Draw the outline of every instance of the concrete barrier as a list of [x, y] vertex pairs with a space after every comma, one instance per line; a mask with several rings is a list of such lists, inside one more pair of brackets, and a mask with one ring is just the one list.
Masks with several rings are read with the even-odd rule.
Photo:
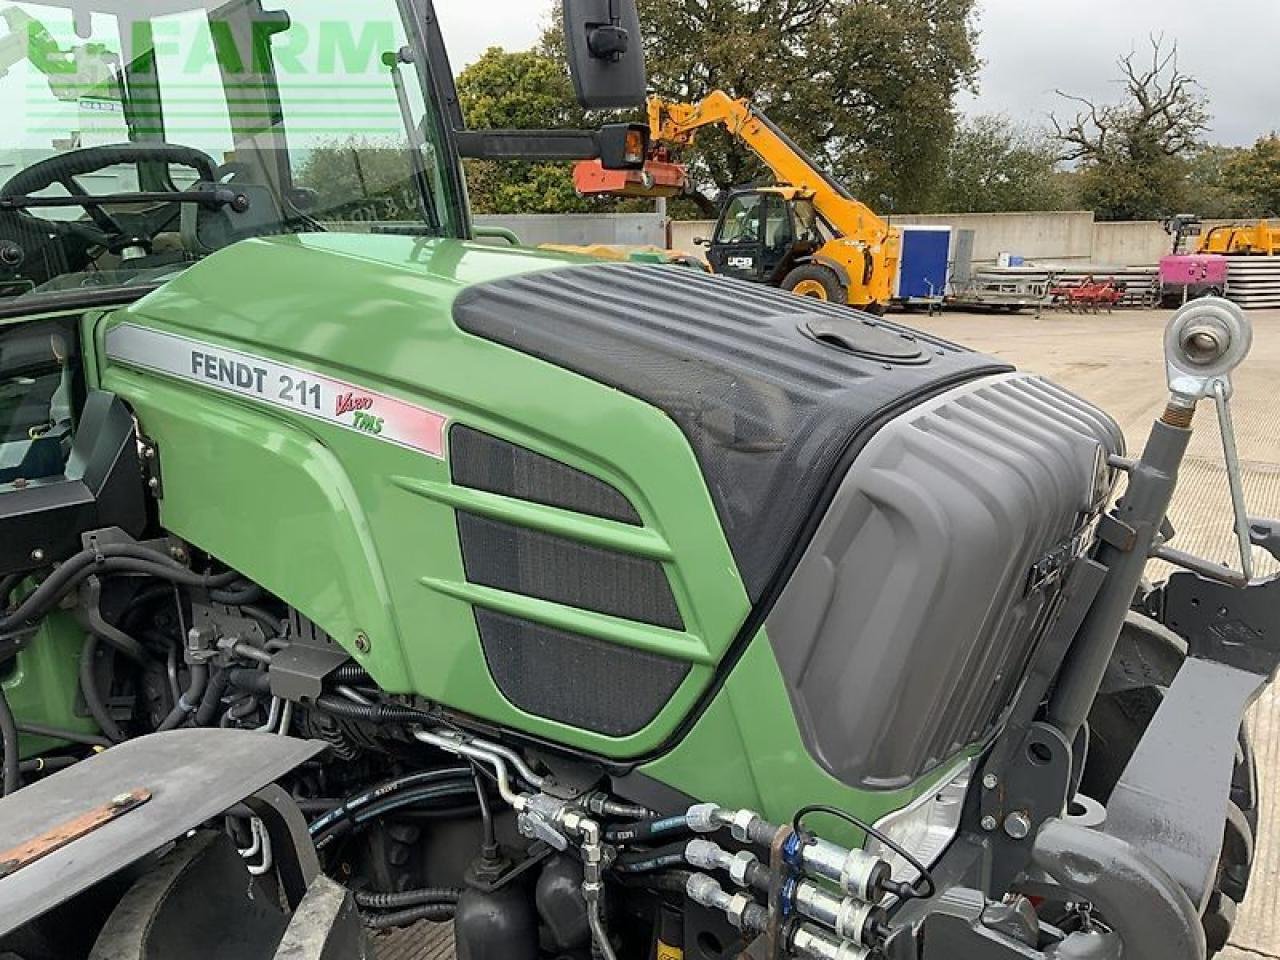
[[[927, 214], [894, 216], [891, 222], [901, 225], [949, 225], [958, 230], [972, 230], [974, 234], [974, 263], [995, 263], [1000, 253], [1007, 252], [1028, 260], [1119, 266], [1151, 266], [1170, 251], [1172, 242], [1160, 221], [1099, 222], [1087, 211], [973, 214]], [[714, 229], [713, 221], [677, 221], [670, 225], [671, 247], [702, 257], [705, 251], [691, 243], [695, 237], [710, 237]], [[1205, 221], [1204, 230], [1221, 221]]]
[[547, 243], [577, 245], [606, 244], [666, 247], [666, 223], [659, 214], [628, 214], [608, 215], [586, 214], [532, 214], [527, 215], [479, 215], [474, 218], [476, 224], [502, 227], [514, 231], [524, 245], [535, 246]]
[[1092, 257], [1094, 217], [1089, 211], [1043, 212], [976, 214], [938, 214], [893, 216], [892, 222], [898, 224], [949, 225], [957, 230], [974, 230], [974, 262], [995, 262], [1001, 252], [1007, 252], [1028, 259], [1049, 259], [1065, 261], [1089, 261]]

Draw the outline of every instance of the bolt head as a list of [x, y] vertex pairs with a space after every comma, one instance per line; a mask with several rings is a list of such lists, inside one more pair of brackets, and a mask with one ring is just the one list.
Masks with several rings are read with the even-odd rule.
[[1004, 828], [1007, 835], [1014, 840], [1022, 840], [1027, 838], [1031, 831], [1031, 823], [1030, 818], [1025, 812], [1017, 811], [1012, 813], [1005, 819]]
[[983, 779], [983, 787], [988, 790], [993, 790], [997, 788], [999, 784], [999, 781], [997, 775], [993, 773], [987, 773]]
[[369, 637], [362, 631], [357, 631], [355, 638], [355, 645], [358, 651], [362, 653], [368, 653], [371, 648], [371, 643]]
[[997, 829], [999, 824], [995, 817], [990, 815], [982, 817], [981, 826], [984, 831], [991, 832]]
[[110, 806], [117, 808], [121, 808], [127, 806], [132, 803], [134, 799], [132, 795], [128, 793], [115, 796], [110, 802]]
[[40, 548], [36, 548], [31, 553], [31, 558], [34, 562], [39, 563], [44, 562], [46, 555], [44, 550]]
[[160, 485], [159, 478], [151, 477], [148, 482], [148, 487], [153, 490], [157, 490]]

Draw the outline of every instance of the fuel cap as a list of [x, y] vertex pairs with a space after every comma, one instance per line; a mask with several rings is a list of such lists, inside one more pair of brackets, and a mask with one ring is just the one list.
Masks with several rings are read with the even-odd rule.
[[885, 329], [853, 317], [838, 317], [813, 315], [802, 320], [799, 325], [801, 332], [821, 344], [867, 359], [883, 363], [914, 364], [929, 363], [931, 356], [914, 336]]

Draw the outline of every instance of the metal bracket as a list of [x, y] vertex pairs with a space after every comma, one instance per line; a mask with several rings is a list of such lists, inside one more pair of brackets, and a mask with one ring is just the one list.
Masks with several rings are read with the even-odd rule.
[[164, 489], [158, 447], [152, 439], [144, 436], [139, 436], [139, 448], [145, 483], [148, 490], [154, 498], [158, 500], [163, 499]]

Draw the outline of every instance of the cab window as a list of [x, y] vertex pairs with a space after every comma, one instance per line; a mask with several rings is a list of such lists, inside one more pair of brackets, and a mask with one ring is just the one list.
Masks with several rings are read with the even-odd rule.
[[757, 242], [760, 237], [760, 216], [763, 196], [756, 194], [740, 194], [731, 199], [722, 218], [720, 230], [715, 242], [724, 244], [735, 243]]

